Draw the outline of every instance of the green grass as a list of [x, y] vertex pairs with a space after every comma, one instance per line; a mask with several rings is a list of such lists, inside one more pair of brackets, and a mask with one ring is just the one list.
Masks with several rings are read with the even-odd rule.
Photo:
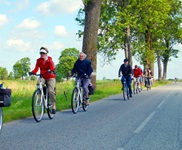
[[[7, 80], [2, 82], [5, 82], [4, 83], [4, 87], [8, 87], [8, 88], [12, 89], [12, 105], [9, 107], [5, 107], [3, 108], [4, 116], [4, 122], [9, 122], [15, 120], [26, 118], [32, 116], [31, 107], [31, 100], [33, 93], [36, 88], [36, 81], [29, 81], [25, 80], [25, 81], [18, 80], [14, 81]], [[94, 95], [91, 96], [91, 102], [96, 101], [109, 96], [112, 95], [121, 93], [121, 82], [118, 80], [100, 80], [98, 81], [97, 82], [97, 88], [95, 91]], [[57, 111], [63, 110], [66, 109], [71, 108], [70, 104], [71, 96], [72, 91], [74, 87], [74, 82], [68, 81], [69, 82], [65, 82], [57, 83], [56, 87]], [[166, 81], [155, 81], [154, 87], [171, 83], [172, 82]], [[67, 102], [64, 94], [64, 90], [66, 92], [67, 98]]]

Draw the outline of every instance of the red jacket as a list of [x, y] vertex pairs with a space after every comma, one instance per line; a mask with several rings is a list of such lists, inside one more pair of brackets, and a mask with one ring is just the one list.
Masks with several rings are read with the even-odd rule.
[[48, 55], [46, 60], [42, 58], [37, 59], [37, 60], [35, 68], [32, 72], [32, 73], [36, 74], [40, 67], [40, 74], [42, 74], [43, 78], [46, 79], [54, 78], [56, 77], [55, 74], [46, 72], [49, 71], [53, 71], [55, 70], [55, 66], [53, 61], [51, 57], [49, 56]]
[[142, 72], [140, 68], [137, 68], [133, 69], [134, 78], [135, 76], [136, 78], [142, 75]]

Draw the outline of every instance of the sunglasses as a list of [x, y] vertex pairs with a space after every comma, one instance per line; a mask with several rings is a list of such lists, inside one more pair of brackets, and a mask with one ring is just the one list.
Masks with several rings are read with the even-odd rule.
[[42, 52], [41, 52], [40, 54], [47, 54]]

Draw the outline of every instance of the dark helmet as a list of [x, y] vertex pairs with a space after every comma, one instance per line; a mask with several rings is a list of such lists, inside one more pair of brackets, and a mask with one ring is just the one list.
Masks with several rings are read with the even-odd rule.
[[124, 59], [124, 62], [128, 62], [128, 59]]

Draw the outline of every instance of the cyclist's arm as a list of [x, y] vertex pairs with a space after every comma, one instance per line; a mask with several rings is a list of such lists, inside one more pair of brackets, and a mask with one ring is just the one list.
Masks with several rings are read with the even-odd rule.
[[118, 72], [118, 77], [121, 77], [122, 65], [121, 65]]
[[91, 66], [91, 62], [89, 60], [88, 65], [87, 74], [89, 78], [91, 74], [92, 74], [93, 70]]
[[130, 64], [129, 67], [129, 75], [132, 76], [133, 74], [133, 70]]
[[49, 65], [50, 68], [48, 69], [52, 72], [54, 72], [55, 68], [54, 62], [53, 62], [52, 58], [50, 58]]

